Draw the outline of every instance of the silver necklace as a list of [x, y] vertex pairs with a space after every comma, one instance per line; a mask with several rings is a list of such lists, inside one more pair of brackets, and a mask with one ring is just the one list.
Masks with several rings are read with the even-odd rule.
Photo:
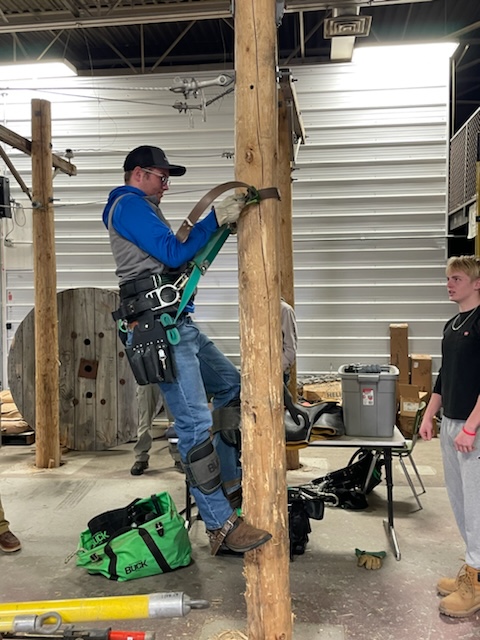
[[451, 326], [452, 330], [455, 331], [459, 330], [470, 318], [475, 313], [478, 308], [478, 306], [472, 310], [458, 326], [455, 326], [455, 322], [460, 318], [461, 313], [458, 314], [454, 319]]

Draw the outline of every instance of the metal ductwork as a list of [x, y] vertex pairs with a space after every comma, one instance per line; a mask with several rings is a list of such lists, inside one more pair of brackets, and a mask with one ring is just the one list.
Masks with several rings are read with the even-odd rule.
[[333, 8], [331, 17], [325, 19], [324, 24], [324, 38], [332, 40], [330, 57], [332, 61], [351, 61], [356, 37], [369, 36], [372, 16], [360, 16], [360, 6], [355, 7], [349, 7]]
[[430, 2], [434, 0], [330, 0], [315, 2], [308, 0], [285, 0], [286, 11], [297, 11], [301, 12], [322, 9], [331, 14], [324, 19], [324, 39], [331, 39], [331, 48], [330, 59], [334, 61], [345, 62], [351, 61], [356, 38], [369, 36], [373, 17], [359, 14], [362, 7], [370, 8], [383, 5], [404, 4], [411, 4], [421, 2]]

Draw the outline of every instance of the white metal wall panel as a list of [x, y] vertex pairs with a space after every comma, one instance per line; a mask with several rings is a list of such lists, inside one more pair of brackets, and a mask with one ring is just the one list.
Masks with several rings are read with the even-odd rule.
[[[297, 92], [307, 134], [306, 144], [300, 148], [294, 175], [294, 248], [296, 305], [300, 337], [298, 363], [299, 375], [336, 371], [339, 365], [350, 361], [387, 362], [389, 353], [388, 326], [392, 321], [410, 323], [410, 352], [433, 353], [438, 368], [441, 327], [452, 312], [444, 288], [448, 60], [440, 74], [432, 74], [420, 56], [416, 63], [416, 78], [397, 62], [398, 69], [365, 68], [359, 63], [306, 67], [295, 70]], [[186, 177], [175, 179], [162, 207], [175, 228], [206, 190], [233, 177], [234, 105], [232, 93], [208, 106], [205, 122], [200, 111], [180, 115], [172, 106], [179, 96], [167, 90], [174, 82], [174, 75], [66, 79], [64, 88], [30, 91], [30, 85], [11, 85], [3, 94], [3, 125], [28, 138], [32, 97], [51, 100], [54, 152], [60, 155], [72, 148], [78, 176], [56, 175], [54, 184], [58, 288], [117, 285], [107, 235], [99, 217], [109, 190], [123, 181], [121, 166], [127, 151], [140, 144], [151, 143], [162, 145], [171, 161], [188, 165]], [[197, 301], [197, 320], [235, 363], [239, 362], [236, 240], [231, 238], [202, 282]], [[6, 247], [6, 320], [12, 324], [7, 333], [8, 342], [34, 302], [30, 205], [11, 178], [13, 196], [25, 206], [25, 225], [12, 228], [9, 220], [3, 226], [14, 247]], [[31, 184], [30, 158], [8, 148], [11, 158], [27, 184]], [[222, 88], [206, 90], [208, 100], [222, 92]], [[196, 78], [215, 77], [216, 73], [202, 74]]]

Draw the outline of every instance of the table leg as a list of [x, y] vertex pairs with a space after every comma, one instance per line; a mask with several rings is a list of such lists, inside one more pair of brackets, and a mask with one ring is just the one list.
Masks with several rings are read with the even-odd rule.
[[383, 450], [384, 454], [387, 491], [387, 510], [388, 518], [384, 522], [385, 530], [393, 548], [396, 560], [401, 560], [401, 554], [396, 535], [394, 524], [393, 488], [392, 461], [392, 455], [390, 447]]

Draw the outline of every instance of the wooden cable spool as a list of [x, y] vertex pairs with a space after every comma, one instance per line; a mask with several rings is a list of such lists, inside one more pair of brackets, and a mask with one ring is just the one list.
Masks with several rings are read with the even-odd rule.
[[[104, 450], [130, 441], [136, 435], [138, 416], [136, 397], [136, 384], [111, 314], [119, 305], [119, 294], [113, 291], [97, 288], [79, 288], [65, 290], [57, 294], [59, 347], [60, 441], [63, 446], [80, 451]], [[35, 429], [35, 333], [33, 309], [24, 319], [17, 329], [8, 357], [8, 372], [9, 384], [13, 399], [24, 419], [31, 427]]]

